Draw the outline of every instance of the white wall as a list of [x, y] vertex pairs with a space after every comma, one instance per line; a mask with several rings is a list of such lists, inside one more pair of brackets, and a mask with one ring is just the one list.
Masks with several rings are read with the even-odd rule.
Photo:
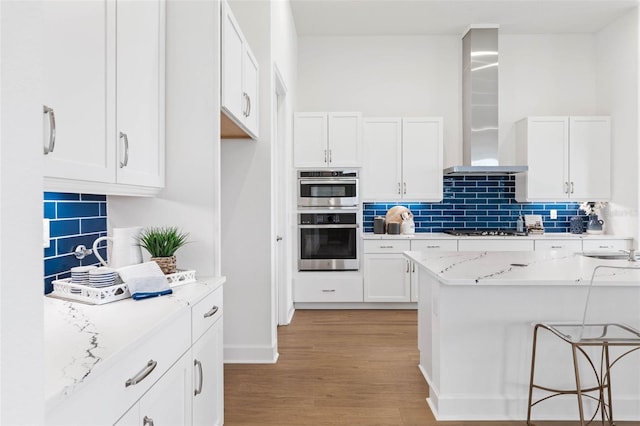
[[[461, 38], [457, 36], [410, 36], [330, 37], [310, 36], [299, 38], [299, 71], [298, 111], [360, 111], [369, 116], [442, 116], [444, 120], [444, 167], [461, 163]], [[595, 45], [593, 35], [517, 35], [501, 34], [499, 38], [500, 51], [500, 138], [502, 163], [511, 162], [515, 159], [513, 123], [526, 115], [577, 114], [592, 114], [596, 112]]]
[[640, 162], [638, 145], [639, 91], [638, 81], [639, 75], [638, 57], [639, 53], [638, 30], [638, 9], [609, 24], [597, 34], [598, 101], [601, 111], [612, 114], [612, 135], [614, 143], [612, 153], [612, 195], [610, 204], [605, 216], [606, 232], [636, 237], [636, 248], [639, 240], [638, 210], [640, 177], [638, 169]]
[[221, 275], [220, 256], [220, 231], [219, 214], [220, 196], [219, 109], [219, 32], [220, 24], [218, 3], [195, 0], [168, 0], [167, 5], [166, 56], [166, 187], [156, 198], [121, 197], [113, 196], [108, 197], [108, 213], [109, 227], [134, 226], [176, 226], [190, 233], [190, 243], [177, 252], [179, 269], [195, 269], [198, 277]]
[[272, 167], [271, 114], [273, 93], [270, 32], [270, 2], [237, 0], [228, 2], [259, 64], [259, 140], [223, 140], [221, 148], [222, 214], [222, 274], [228, 277], [225, 289], [225, 362], [274, 362], [277, 358], [277, 344], [274, 331], [275, 323], [272, 258], [272, 196], [271, 179]]
[[0, 253], [0, 425], [42, 425], [44, 421], [43, 282], [42, 242], [42, 172], [43, 150], [42, 127], [42, 25], [41, 5], [37, 2], [1, 1], [0, 6]]
[[[280, 211], [274, 206], [273, 216], [275, 233], [283, 238], [281, 243], [284, 247], [283, 254], [285, 259], [279, 272], [283, 275], [284, 287], [279, 289], [279, 302], [278, 311], [280, 324], [288, 324], [294, 312], [292, 282], [293, 261], [296, 254], [291, 244], [295, 239], [295, 215], [291, 213], [294, 205], [295, 176], [292, 167], [292, 117], [295, 110], [297, 75], [297, 34], [289, 1], [271, 1], [272, 53], [274, 65], [279, 71], [287, 92], [284, 98], [284, 105], [281, 106], [283, 119], [279, 127], [281, 134], [280, 139], [275, 142], [272, 162], [274, 182], [280, 188], [284, 212]], [[277, 111], [273, 110], [272, 123], [277, 119]]]

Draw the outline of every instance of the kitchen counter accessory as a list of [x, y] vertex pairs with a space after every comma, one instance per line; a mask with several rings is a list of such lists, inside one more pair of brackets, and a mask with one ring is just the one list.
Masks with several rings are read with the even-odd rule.
[[573, 216], [570, 220], [570, 232], [573, 234], [582, 234], [584, 231], [584, 222], [582, 217], [580, 216]]
[[401, 224], [397, 222], [391, 222], [387, 224], [387, 233], [390, 234], [400, 234], [401, 226]]
[[384, 234], [385, 232], [385, 218], [381, 216], [377, 216], [375, 217], [374, 218], [374, 234]]

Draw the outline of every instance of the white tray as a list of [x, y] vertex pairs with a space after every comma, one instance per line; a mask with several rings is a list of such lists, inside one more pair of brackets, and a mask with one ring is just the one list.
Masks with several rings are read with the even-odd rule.
[[71, 283], [71, 278], [56, 280], [52, 282], [54, 289], [51, 296], [99, 305], [108, 303], [131, 297], [131, 295], [125, 283], [117, 284], [108, 287], [98, 288], [91, 287], [87, 285]]
[[[56, 280], [52, 282], [54, 290], [50, 295], [55, 297], [99, 305], [104, 304], [131, 297], [130, 291], [125, 283], [116, 284], [112, 286], [100, 288], [96, 288], [81, 284], [77, 284], [71, 283], [71, 278]], [[196, 281], [195, 274], [195, 270], [179, 270], [177, 273], [165, 275], [171, 288]]]

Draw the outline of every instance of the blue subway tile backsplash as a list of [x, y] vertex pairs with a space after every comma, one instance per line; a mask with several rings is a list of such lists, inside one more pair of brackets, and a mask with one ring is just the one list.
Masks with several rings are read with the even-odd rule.
[[[70, 277], [70, 268], [77, 266], [98, 264], [98, 260], [93, 254], [79, 260], [71, 253], [77, 245], [81, 244], [88, 248], [92, 247], [94, 241], [99, 237], [107, 235], [107, 204], [105, 195], [45, 192], [43, 198], [43, 212], [44, 218], [50, 219], [50, 247], [44, 249], [44, 294], [50, 293], [53, 289], [52, 280]], [[100, 249], [100, 254], [106, 258], [106, 248], [103, 243]]]
[[[448, 229], [515, 229], [518, 214], [541, 214], [546, 232], [569, 232], [569, 218], [583, 213], [578, 210], [579, 203], [573, 202], [518, 203], [515, 199], [515, 176], [457, 176], [443, 178], [443, 199], [440, 203], [418, 202], [379, 202], [363, 204], [363, 224], [364, 232], [373, 232], [373, 217], [384, 216], [389, 208], [399, 205], [409, 208], [413, 214], [417, 232], [441, 232]], [[550, 209], [557, 209], [557, 219], [550, 220]]]

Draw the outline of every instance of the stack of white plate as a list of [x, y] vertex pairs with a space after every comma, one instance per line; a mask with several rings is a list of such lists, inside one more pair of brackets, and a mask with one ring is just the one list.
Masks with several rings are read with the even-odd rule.
[[91, 265], [89, 266], [80, 266], [71, 268], [70, 273], [71, 271], [71, 282], [75, 284], [79, 284], [88, 285], [90, 284], [90, 271], [97, 269], [96, 265]]
[[115, 269], [107, 267], [100, 267], [89, 271], [89, 285], [96, 288], [99, 288], [111, 286], [115, 284], [117, 273]]

